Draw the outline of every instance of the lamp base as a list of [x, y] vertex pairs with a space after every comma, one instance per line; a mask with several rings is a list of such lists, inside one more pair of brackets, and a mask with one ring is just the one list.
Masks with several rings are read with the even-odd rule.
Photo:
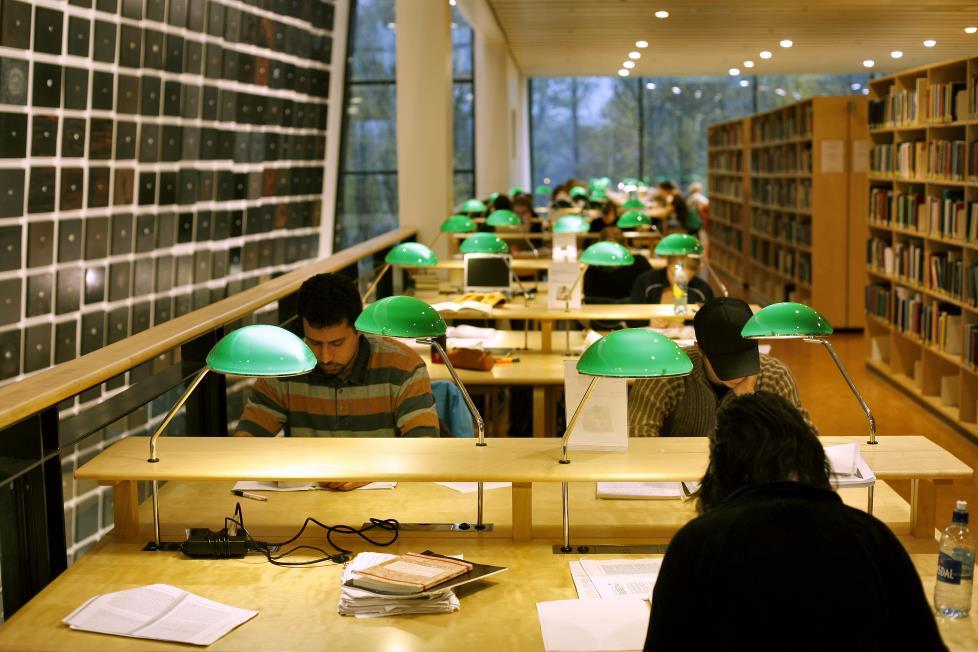
[[552, 554], [664, 554], [667, 548], [667, 544], [641, 544], [637, 545], [621, 544], [576, 544], [572, 545], [568, 548], [564, 548], [562, 544], [553, 544], [552, 549]]
[[[480, 526], [473, 523], [462, 522], [458, 523], [407, 523], [401, 522], [398, 526], [398, 531], [413, 531], [446, 532], [452, 531], [463, 532], [488, 532], [494, 530], [494, 523], [484, 523]], [[362, 527], [366, 528], [370, 526], [370, 523], [364, 523]]]

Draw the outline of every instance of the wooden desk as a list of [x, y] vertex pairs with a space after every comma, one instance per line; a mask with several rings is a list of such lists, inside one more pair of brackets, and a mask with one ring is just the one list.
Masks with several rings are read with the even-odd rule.
[[[513, 481], [512, 506], [513, 538], [526, 541], [532, 535], [532, 482], [673, 481], [700, 479], [707, 465], [708, 438], [631, 438], [627, 453], [571, 452], [571, 464], [559, 464], [561, 442], [551, 439], [494, 439], [485, 447], [476, 447], [471, 439], [255, 438], [191, 437], [166, 438], [159, 443], [160, 462], [148, 463], [148, 440], [142, 437], [129, 437], [109, 447], [76, 471], [76, 477], [114, 486], [115, 525], [121, 536], [133, 536], [139, 531], [135, 480], [198, 480], [379, 481], [417, 482], [440, 481]], [[936, 495], [933, 484], [974, 477], [972, 469], [936, 444], [921, 436], [882, 436], [874, 447], [865, 444], [865, 437], [821, 437], [824, 444], [859, 443], [862, 456], [880, 480], [899, 479], [912, 480], [910, 527], [915, 536], [933, 539]]]

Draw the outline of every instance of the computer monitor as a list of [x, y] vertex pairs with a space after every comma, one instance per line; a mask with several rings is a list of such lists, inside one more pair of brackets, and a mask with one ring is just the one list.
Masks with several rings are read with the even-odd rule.
[[464, 254], [464, 284], [466, 292], [501, 292], [510, 290], [511, 276], [509, 265], [512, 256], [504, 254]]

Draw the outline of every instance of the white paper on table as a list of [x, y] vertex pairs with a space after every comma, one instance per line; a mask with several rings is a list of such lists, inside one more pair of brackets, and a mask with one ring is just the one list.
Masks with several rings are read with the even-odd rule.
[[628, 650], [639, 650], [643, 648], [647, 632], [650, 610], [648, 602], [634, 599], [614, 600], [563, 600], [537, 603], [538, 617], [540, 621], [545, 650], [549, 652], [598, 652]]
[[491, 340], [496, 337], [498, 330], [494, 328], [485, 328], [468, 325], [448, 326], [446, 333], [446, 338], [462, 338], [485, 339]]
[[559, 262], [575, 262], [577, 259], [577, 235], [572, 233], [554, 233], [551, 240], [552, 252], [552, 260]]
[[849, 443], [845, 444], [829, 446], [825, 448], [825, 454], [829, 461], [832, 474], [837, 475], [850, 476], [856, 474], [856, 461], [859, 456], [857, 443]]
[[681, 499], [684, 495], [682, 483], [678, 482], [598, 482], [596, 488], [598, 498], [609, 499]]
[[569, 307], [576, 308], [581, 307], [583, 280], [578, 281], [578, 277], [581, 273], [581, 266], [576, 262], [563, 262], [551, 261], [548, 266], [548, 308], [557, 309], [562, 309], [568, 306], [567, 300], [559, 298], [563, 292], [574, 285], [574, 289], [569, 298]]
[[[279, 482], [239, 481], [234, 485], [233, 490], [250, 491], [263, 491], [284, 492], [305, 491], [321, 489], [317, 483], [295, 482]], [[361, 490], [392, 489], [397, 486], [397, 482], [373, 482], [357, 489]]]
[[[461, 493], [474, 493], [478, 491], [477, 482], [438, 482], [434, 483]], [[483, 485], [484, 490], [497, 489], [502, 488], [511, 487], [512, 482], [484, 482]]]
[[581, 344], [574, 347], [574, 351], [584, 351], [593, 344], [603, 338], [601, 334], [593, 330], [587, 330], [585, 335], [584, 340]]
[[[590, 398], [576, 424], [568, 445], [570, 450], [615, 451], [625, 451], [628, 445], [627, 426], [627, 381], [623, 378], [602, 378], [597, 379]], [[576, 371], [576, 360], [564, 360], [565, 391], [565, 413], [566, 423], [570, 423], [573, 413], [577, 408], [589, 383], [597, 377], [582, 375]]]
[[197, 645], [210, 645], [238, 626], [257, 615], [257, 611], [245, 610], [215, 602], [166, 584], [154, 584], [93, 597], [62, 620], [73, 629], [139, 638], [172, 641]]
[[581, 558], [581, 566], [588, 575], [596, 590], [603, 599], [634, 598], [648, 599], [654, 587], [662, 562], [662, 558], [624, 559], [593, 559]]
[[587, 573], [583, 568], [580, 561], [570, 561], [569, 564], [571, 575], [580, 599], [599, 599], [601, 597]]

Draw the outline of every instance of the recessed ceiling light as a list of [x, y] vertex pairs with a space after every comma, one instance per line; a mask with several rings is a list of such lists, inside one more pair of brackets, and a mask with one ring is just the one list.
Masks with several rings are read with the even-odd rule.
[[664, 10], [659, 10], [654, 13], [655, 17], [657, 18], [664, 19], [669, 17], [669, 12]]
[[862, 65], [866, 68], [871, 68], [875, 66], [875, 61], [871, 59], [867, 59], [862, 62]]
[[852, 89], [853, 91], [860, 90], [862, 87], [861, 83], [855, 82], [854, 82], [850, 84], [851, 91]]
[[923, 46], [928, 48], [932, 48], [936, 46], [937, 45], [937, 41], [933, 39], [928, 39], [923, 41]]
[[739, 85], [742, 87], [748, 87], [750, 83], [747, 79], [743, 79], [739, 81]]
[[969, 34], [973, 34], [977, 32], [978, 32], [978, 26], [969, 26], [964, 28], [964, 31]]
[[635, 46], [638, 48], [643, 49], [648, 47], [648, 42], [644, 40], [640, 40], [635, 42]]
[[890, 56], [895, 59], [898, 59], [903, 57], [903, 52], [898, 50], [895, 50], [890, 52]]
[[760, 58], [763, 59], [771, 59], [773, 55], [770, 51], [764, 50], [759, 53]]
[[864, 95], [868, 95], [870, 91], [868, 88], [863, 88], [861, 92]]
[[652, 82], [648, 82], [645, 87], [649, 90], [655, 90], [656, 88], [656, 84]]
[[792, 93], [793, 98], [796, 100], [801, 100], [802, 96], [800, 92], [795, 91], [795, 92]]
[[623, 68], [618, 70], [618, 75], [624, 77], [629, 76], [629, 73], [630, 74], [628, 69]]
[[752, 60], [745, 60], [742, 65], [746, 68], [753, 68], [755, 64]]
[[786, 95], [786, 91], [784, 89], [780, 88], [776, 88], [775, 90], [775, 94], [782, 97]]
[[734, 68], [730, 68], [728, 72], [731, 76], [735, 76], [740, 75], [740, 69], [733, 67]]
[[627, 60], [621, 65], [626, 69], [633, 69], [636, 65], [634, 61], [628, 60]]
[[785, 48], [791, 48], [793, 45], [793, 41], [789, 39], [784, 39], [779, 42], [780, 47]]
[[681, 88], [678, 86], [673, 86], [672, 85], [671, 90], [673, 94], [677, 95], [681, 94]]
[[631, 51], [633, 52], [629, 52], [628, 56], [631, 60], [632, 59], [636, 60], [641, 58], [641, 53], [640, 53], [636, 51]]

